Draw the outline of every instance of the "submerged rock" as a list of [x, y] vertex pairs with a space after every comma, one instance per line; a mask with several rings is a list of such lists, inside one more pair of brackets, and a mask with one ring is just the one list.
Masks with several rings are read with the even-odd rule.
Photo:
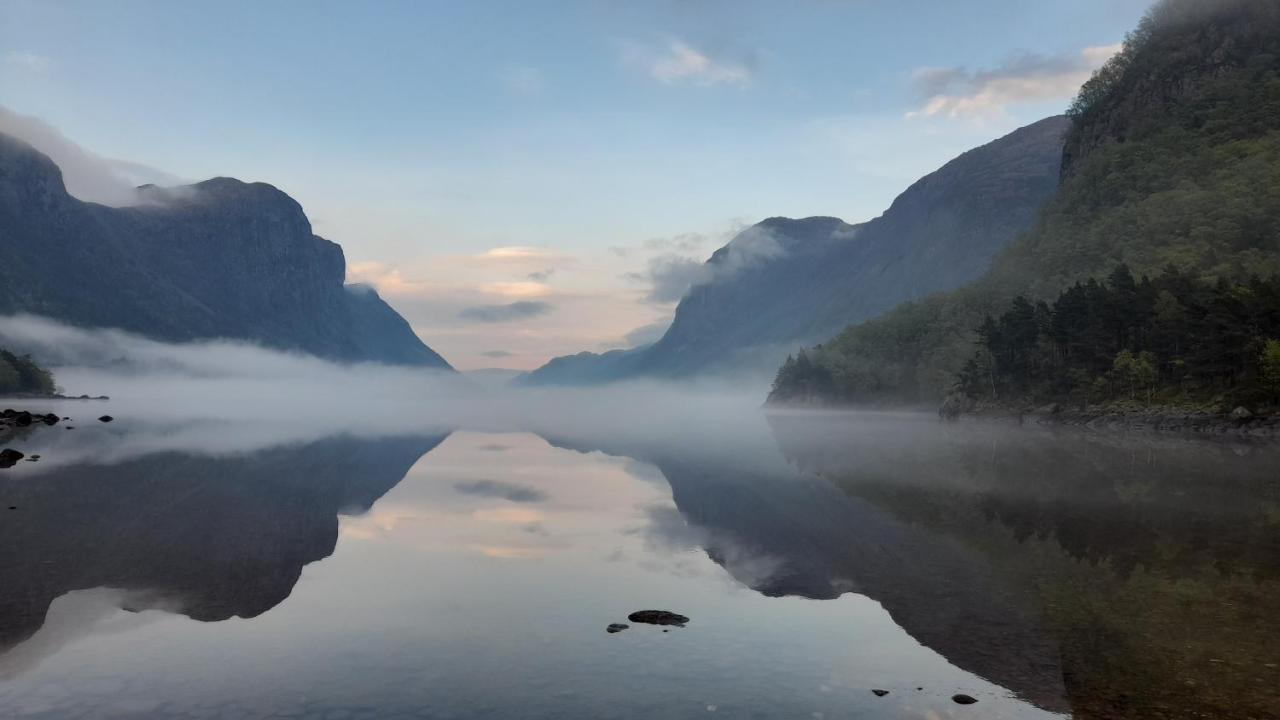
[[889, 691], [884, 689], [880, 689], [876, 688], [878, 689], [873, 689], [870, 691], [878, 697], [882, 697], [888, 695]]
[[952, 700], [957, 704], [968, 705], [979, 702], [974, 698], [966, 694], [959, 693], [952, 696]]
[[115, 419], [109, 415], [103, 415], [97, 419], [101, 422], [108, 423], [113, 421]]
[[629, 625], [620, 623], [612, 623], [605, 629], [608, 633], [612, 634], [620, 632], [629, 628]]
[[628, 618], [631, 622], [648, 624], [678, 626], [682, 627], [689, 622], [689, 618], [679, 614], [664, 610], [642, 610], [631, 613]]

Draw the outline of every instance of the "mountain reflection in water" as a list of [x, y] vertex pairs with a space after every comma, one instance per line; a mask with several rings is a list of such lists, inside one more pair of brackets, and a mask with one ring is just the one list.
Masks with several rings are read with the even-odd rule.
[[[1280, 457], [1269, 447], [945, 425], [913, 416], [779, 414], [637, 434], [615, 427], [320, 438], [265, 448], [118, 452], [106, 461], [57, 462], [0, 475], [0, 502], [19, 508], [0, 518], [0, 713], [38, 717], [166, 716], [525, 717], [865, 716], [940, 717], [1273, 717], [1278, 710], [1276, 573], [1280, 571]], [[690, 615], [690, 627], [666, 633], [639, 627], [608, 636], [603, 627], [649, 605]], [[87, 445], [155, 446], [154, 439], [88, 434]], [[978, 712], [949, 701], [961, 690], [979, 698]]]

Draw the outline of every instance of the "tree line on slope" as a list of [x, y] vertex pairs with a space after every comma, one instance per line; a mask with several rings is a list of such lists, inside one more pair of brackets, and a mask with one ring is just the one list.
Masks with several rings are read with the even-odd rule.
[[35, 363], [29, 355], [18, 356], [0, 347], [0, 393], [25, 393], [52, 394], [57, 391], [52, 374]]

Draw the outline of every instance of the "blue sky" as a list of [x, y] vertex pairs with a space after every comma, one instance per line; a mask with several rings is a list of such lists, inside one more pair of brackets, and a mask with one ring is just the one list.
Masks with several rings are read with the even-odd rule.
[[[1075, 88], [1136, 23], [1148, 0], [918, 2], [865, 0], [764, 3], [685, 0], [674, 2], [73, 2], [6, 0], [0, 4], [0, 106], [39, 119], [99, 156], [139, 162], [190, 181], [220, 174], [273, 183], [300, 200], [319, 233], [344, 245], [354, 279], [375, 282], [427, 341], [460, 366], [533, 367], [552, 354], [624, 345], [629, 331], [669, 319], [671, 305], [653, 303], [634, 278], [662, 256], [702, 260], [736, 228], [772, 215], [835, 215], [854, 222], [876, 216], [905, 186], [961, 152], [1064, 108]], [[494, 315], [467, 309], [530, 302], [542, 310]]]

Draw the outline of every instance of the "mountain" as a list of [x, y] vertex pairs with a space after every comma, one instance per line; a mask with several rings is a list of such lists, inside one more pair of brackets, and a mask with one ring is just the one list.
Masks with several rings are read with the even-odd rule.
[[[778, 374], [772, 400], [848, 403], [933, 401], [946, 396], [973, 352], [985, 316], [1002, 316], [1017, 296], [1050, 301], [1079, 282], [1103, 281], [1123, 264], [1119, 277], [1161, 274], [1204, 283], [1235, 282], [1245, 286], [1250, 275], [1273, 276], [1280, 272], [1280, 5], [1271, 0], [1166, 0], [1154, 6], [1118, 53], [1083, 88], [1070, 110], [1071, 126], [1064, 143], [1061, 184], [1032, 230], [1003, 252], [983, 277], [962, 289], [900, 306], [884, 316], [851, 327], [787, 365]], [[1252, 334], [1232, 347], [1263, 347], [1262, 325], [1247, 318], [1232, 318], [1227, 324]], [[1238, 378], [1258, 375], [1257, 352], [1231, 360]], [[1189, 334], [1195, 323], [1186, 323], [1178, 346], [1192, 351], [1208, 339]], [[1174, 357], [1154, 368], [1164, 385], [1165, 374], [1182, 372], [1184, 358]], [[1072, 381], [1082, 393], [1110, 378], [1084, 373]], [[1138, 305], [1118, 312], [1141, 326]], [[1229, 302], [1203, 312], [1239, 314]], [[1060, 357], [1068, 348], [1049, 348], [1049, 356]], [[1169, 312], [1193, 310], [1164, 303]], [[1123, 347], [1134, 356], [1145, 348]]]
[[598, 356], [587, 354], [555, 359], [526, 378], [526, 383], [582, 383], [641, 376], [668, 378], [773, 368], [798, 345], [824, 339], [851, 323], [874, 317], [902, 302], [960, 286], [984, 273], [994, 256], [1033, 223], [1039, 209], [1057, 187], [1066, 117], [1050, 117], [965, 153], [908, 187], [879, 218], [854, 226], [834, 217], [770, 218], [742, 232], [706, 262], [706, 282], [694, 286], [678, 304], [671, 328], [651, 347]]
[[110, 207], [81, 201], [66, 193], [61, 171], [49, 158], [15, 138], [0, 133], [0, 314], [31, 313], [82, 326], [113, 327], [168, 341], [220, 338], [247, 340], [278, 349], [303, 352], [338, 361], [368, 361], [448, 369], [448, 363], [419, 340], [407, 323], [370, 288], [345, 285], [345, 260], [340, 246], [315, 235], [299, 203], [271, 185], [219, 178], [177, 188], [141, 187], [142, 203], [128, 207]]

